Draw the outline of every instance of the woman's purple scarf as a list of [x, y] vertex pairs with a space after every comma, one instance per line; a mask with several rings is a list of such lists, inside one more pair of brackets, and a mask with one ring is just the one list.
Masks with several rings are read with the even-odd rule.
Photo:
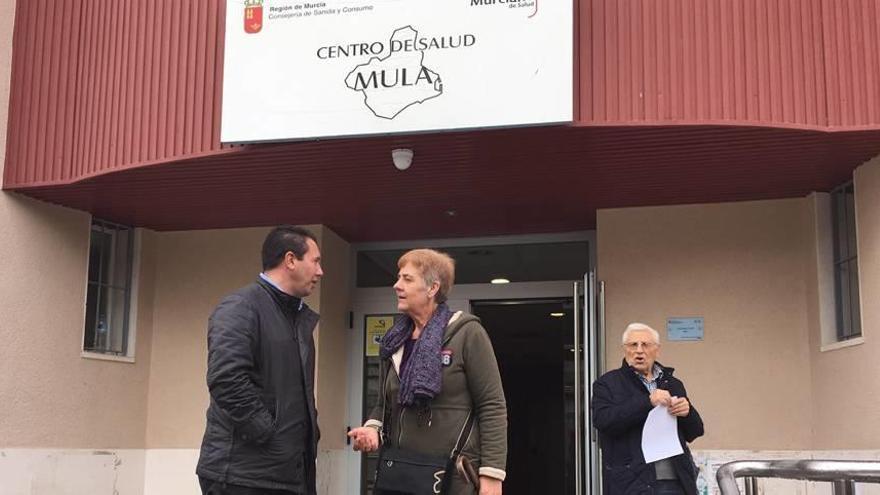
[[[417, 404], [425, 405], [440, 392], [442, 383], [441, 350], [443, 335], [452, 313], [444, 302], [436, 310], [415, 342], [400, 380], [399, 403], [407, 408]], [[383, 360], [388, 359], [413, 335], [414, 323], [409, 316], [403, 315], [380, 341], [380, 356]]]

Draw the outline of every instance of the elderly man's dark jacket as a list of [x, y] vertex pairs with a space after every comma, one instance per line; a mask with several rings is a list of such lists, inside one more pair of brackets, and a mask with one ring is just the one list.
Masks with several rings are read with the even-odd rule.
[[[635, 370], [624, 361], [622, 366], [605, 374], [594, 383], [592, 403], [593, 422], [598, 431], [603, 462], [604, 495], [650, 494], [656, 478], [655, 471], [652, 465], [645, 463], [641, 447], [643, 426], [652, 407], [648, 390], [637, 375]], [[689, 416], [678, 418], [678, 434], [684, 453], [671, 459], [679, 481], [689, 495], [696, 495], [696, 468], [687, 444], [704, 433], [703, 423], [695, 407], [691, 402]], [[682, 382], [673, 376], [674, 369], [661, 366], [663, 372], [657, 388], [666, 390], [674, 397], [688, 397]]]
[[197, 472], [201, 477], [228, 484], [309, 494], [316, 493], [315, 469], [318, 435], [314, 391], [315, 348], [312, 334], [319, 317], [297, 298], [288, 295], [261, 279], [223, 299], [209, 319], [207, 381], [211, 398]]

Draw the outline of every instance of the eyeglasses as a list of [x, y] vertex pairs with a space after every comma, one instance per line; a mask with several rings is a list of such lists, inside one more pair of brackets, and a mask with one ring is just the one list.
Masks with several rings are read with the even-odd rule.
[[623, 344], [628, 350], [636, 350], [640, 348], [647, 350], [651, 349], [659, 344], [652, 342], [628, 342]]

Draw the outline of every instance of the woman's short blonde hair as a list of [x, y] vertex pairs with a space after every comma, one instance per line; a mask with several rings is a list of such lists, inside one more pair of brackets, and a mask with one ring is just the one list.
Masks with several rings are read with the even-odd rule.
[[446, 254], [432, 249], [415, 249], [407, 252], [399, 259], [398, 264], [399, 269], [408, 264], [412, 264], [421, 274], [424, 279], [427, 287], [431, 286], [434, 282], [438, 282], [440, 287], [434, 297], [435, 301], [440, 304], [446, 301], [454, 283], [455, 269], [455, 260]]

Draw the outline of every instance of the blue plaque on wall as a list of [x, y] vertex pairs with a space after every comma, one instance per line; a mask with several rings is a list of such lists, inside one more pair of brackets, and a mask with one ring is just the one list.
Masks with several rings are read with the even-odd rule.
[[667, 341], [702, 341], [704, 336], [704, 317], [682, 317], [680, 318], [667, 318]]

